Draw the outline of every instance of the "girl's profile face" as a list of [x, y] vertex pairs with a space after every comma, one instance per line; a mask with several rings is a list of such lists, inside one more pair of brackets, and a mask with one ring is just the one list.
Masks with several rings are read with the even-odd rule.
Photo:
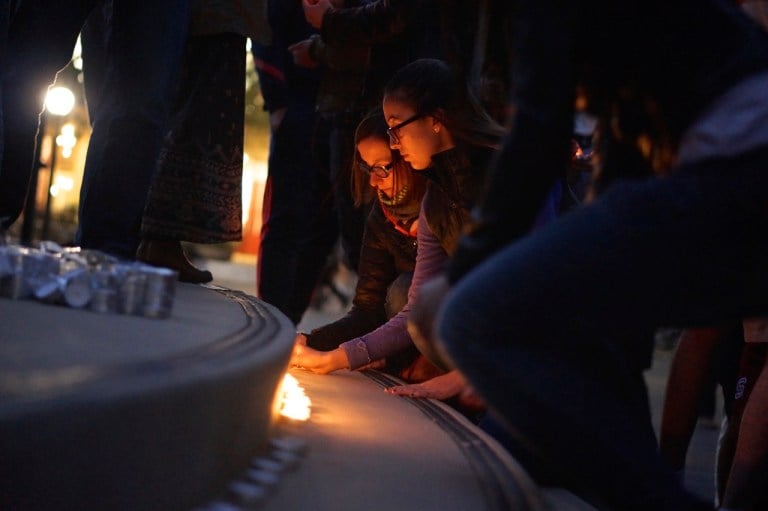
[[[381, 177], [375, 172], [369, 172], [369, 182], [371, 186], [382, 192], [388, 197], [393, 197], [398, 190], [394, 189], [395, 185], [394, 172], [391, 167], [392, 161], [392, 153], [388, 143], [380, 138], [370, 137], [357, 142], [357, 150], [361, 159], [369, 168], [380, 167], [389, 167], [389, 172], [387, 177]], [[362, 169], [356, 169], [360, 172], [366, 172]]]
[[399, 151], [404, 160], [410, 163], [413, 170], [423, 170], [430, 166], [432, 156], [445, 149], [443, 138], [438, 133], [445, 126], [438, 126], [434, 118], [428, 115], [418, 117], [412, 106], [392, 97], [385, 96], [383, 103], [383, 110], [386, 121], [390, 129], [390, 147]]

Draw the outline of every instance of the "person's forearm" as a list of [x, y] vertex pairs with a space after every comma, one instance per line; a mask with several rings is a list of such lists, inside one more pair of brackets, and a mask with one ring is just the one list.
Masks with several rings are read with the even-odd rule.
[[406, 328], [407, 310], [404, 309], [386, 323], [374, 331], [341, 344], [340, 349], [344, 350], [351, 369], [356, 369], [375, 361], [392, 355], [412, 345], [411, 339]]
[[315, 349], [326, 351], [337, 348], [342, 343], [371, 331], [378, 327], [384, 322], [383, 314], [376, 314], [375, 311], [367, 310], [353, 306], [351, 310], [343, 317], [336, 321], [312, 330], [307, 336], [307, 345]]

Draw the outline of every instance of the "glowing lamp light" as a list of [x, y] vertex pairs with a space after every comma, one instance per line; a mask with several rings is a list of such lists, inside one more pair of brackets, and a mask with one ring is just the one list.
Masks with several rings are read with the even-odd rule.
[[47, 91], [45, 102], [45, 107], [51, 114], [59, 116], [66, 116], [71, 112], [75, 104], [75, 97], [73, 92], [69, 89], [65, 87], [53, 87]]
[[61, 192], [70, 192], [74, 186], [74, 182], [72, 178], [64, 176], [56, 175], [54, 184], [50, 188], [50, 193], [53, 197], [57, 197]]
[[72, 150], [77, 142], [77, 139], [75, 135], [75, 129], [74, 125], [68, 123], [61, 127], [61, 132], [55, 139], [57, 146], [62, 147], [62, 154], [64, 158], [69, 158], [72, 154]]
[[311, 401], [301, 386], [296, 378], [289, 374], [286, 374], [283, 379], [281, 387], [281, 397], [280, 415], [286, 418], [298, 421], [306, 421], [310, 418], [311, 412]]

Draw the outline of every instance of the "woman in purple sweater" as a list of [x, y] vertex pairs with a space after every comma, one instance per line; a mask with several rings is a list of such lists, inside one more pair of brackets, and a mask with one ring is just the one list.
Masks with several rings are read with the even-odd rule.
[[426, 181], [423, 176], [413, 173], [410, 167], [389, 144], [388, 128], [380, 108], [364, 117], [355, 132], [356, 164], [352, 174], [352, 194], [357, 205], [371, 201], [371, 194], [376, 197], [366, 222], [358, 270], [358, 277], [352, 307], [344, 317], [306, 333], [299, 334], [297, 342], [319, 351], [328, 351], [338, 348], [340, 344], [374, 330], [400, 311], [405, 304], [416, 260], [418, 219], [422, 199], [425, 193]]
[[[427, 191], [423, 200], [418, 222], [418, 246], [414, 274], [406, 305], [400, 312], [374, 331], [342, 343], [336, 350], [318, 353], [297, 342], [292, 364], [319, 373], [326, 373], [341, 369], [360, 369], [412, 347], [413, 343], [406, 326], [409, 310], [421, 284], [441, 273], [455, 248], [460, 234], [469, 217], [469, 210], [482, 187], [484, 170], [495, 151], [504, 132], [503, 128], [493, 121], [470, 94], [464, 83], [455, 77], [444, 62], [432, 59], [421, 59], [406, 66], [397, 72], [386, 86], [383, 104], [392, 149], [398, 150], [414, 170], [427, 178]], [[454, 372], [415, 388], [409, 386], [404, 392], [417, 397], [449, 398], [463, 389], [463, 380]]]

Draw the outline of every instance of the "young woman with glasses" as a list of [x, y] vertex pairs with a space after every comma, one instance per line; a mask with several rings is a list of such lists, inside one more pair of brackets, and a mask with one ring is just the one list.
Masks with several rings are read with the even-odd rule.
[[[317, 372], [328, 372], [348, 365], [345, 352], [339, 345], [373, 331], [399, 312], [405, 304], [416, 260], [416, 241], [419, 212], [426, 182], [423, 176], [414, 173], [397, 152], [390, 149], [386, 123], [380, 108], [364, 118], [358, 126], [355, 135], [355, 168], [352, 175], [352, 192], [357, 204], [367, 202], [371, 192], [377, 196], [365, 226], [356, 289], [352, 307], [345, 316], [334, 322], [297, 336], [293, 363]], [[417, 354], [416, 350], [407, 351], [388, 360], [388, 370], [395, 372], [412, 363]]]
[[[343, 368], [357, 369], [410, 348], [417, 339], [412, 340], [407, 329], [407, 320], [410, 307], [421, 284], [442, 272], [469, 217], [469, 210], [483, 183], [483, 173], [504, 133], [503, 129], [484, 112], [463, 82], [455, 76], [443, 61], [432, 59], [420, 59], [399, 70], [386, 86], [383, 102], [384, 115], [388, 126], [389, 146], [400, 153], [417, 174], [427, 177], [427, 188], [419, 218], [418, 253], [407, 304], [396, 316], [372, 332], [344, 343], [328, 357], [324, 364], [310, 365], [302, 346], [293, 362], [316, 372], [328, 372]], [[462, 377], [453, 371], [421, 383], [388, 389], [394, 394], [445, 399], [458, 395], [465, 387]], [[419, 344], [419, 348], [426, 354], [430, 347]]]

